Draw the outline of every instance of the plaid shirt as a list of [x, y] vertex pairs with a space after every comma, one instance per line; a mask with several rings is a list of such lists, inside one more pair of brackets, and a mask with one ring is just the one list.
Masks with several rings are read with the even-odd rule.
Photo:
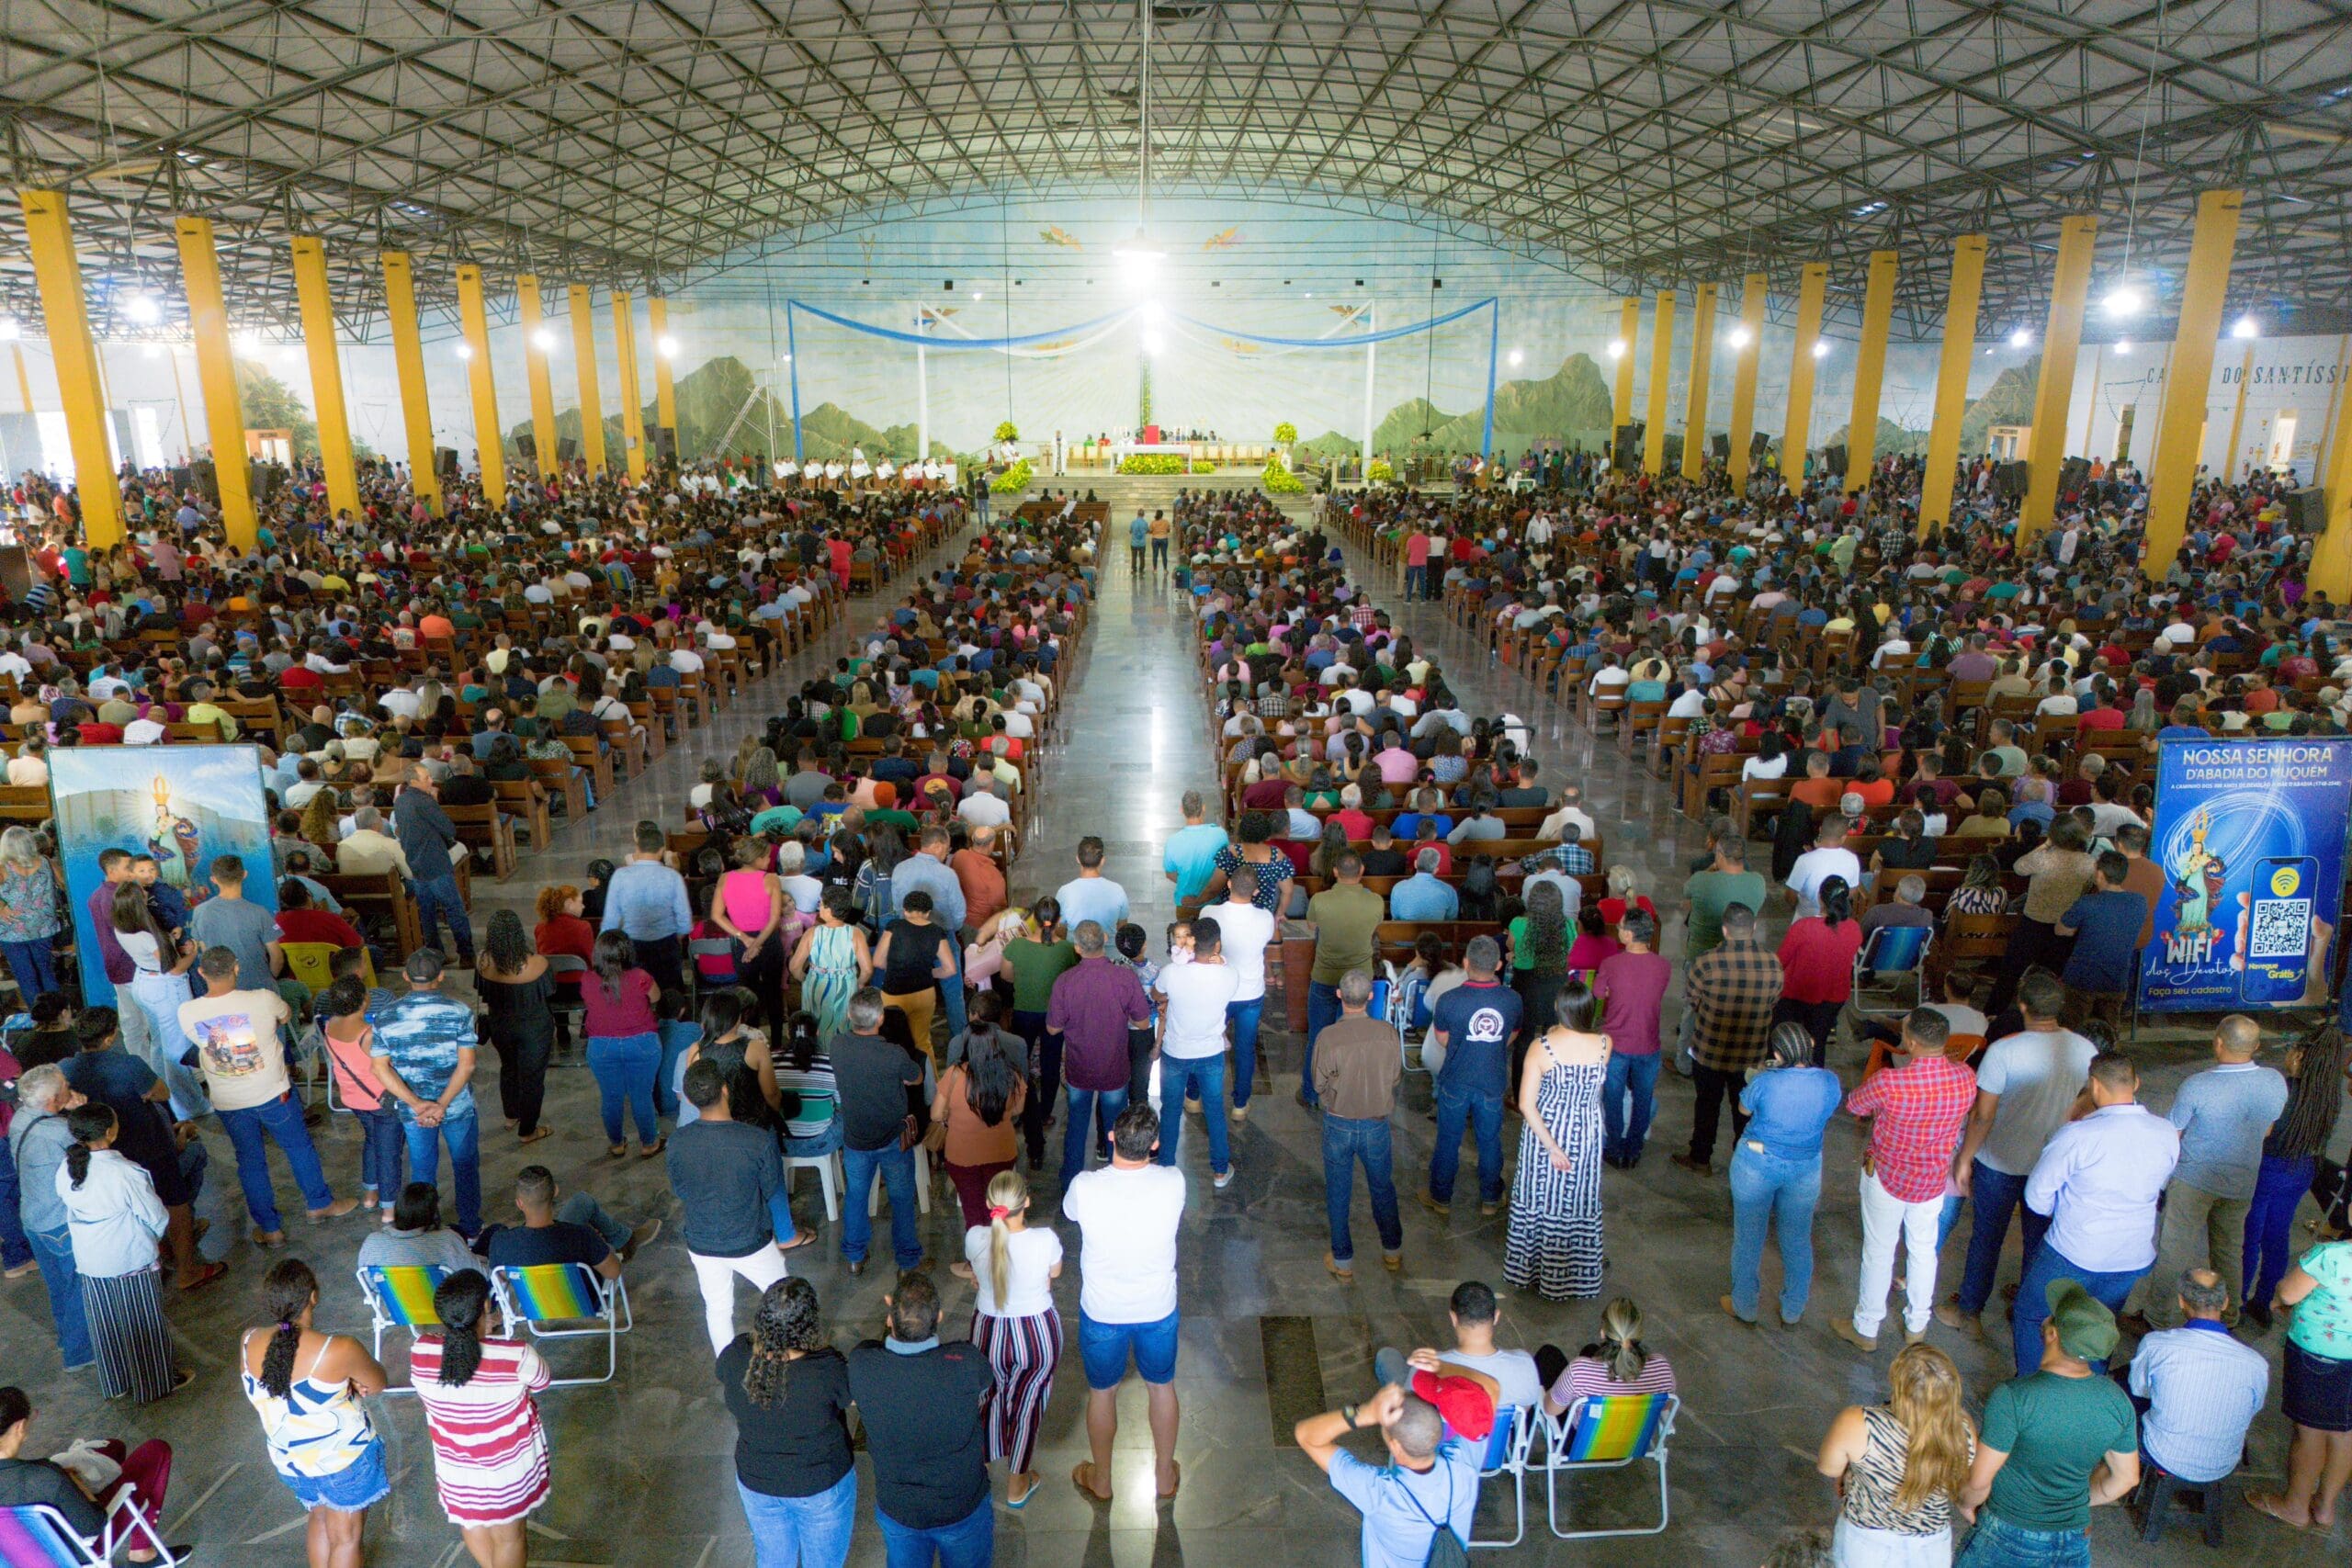
[[1885, 1069], [1869, 1078], [1848, 1098], [1849, 1111], [1871, 1120], [1868, 1164], [1888, 1194], [1908, 1204], [1940, 1199], [1976, 1093], [1975, 1075], [1968, 1066], [1938, 1055], [1916, 1058], [1907, 1067]]
[[1571, 877], [1592, 874], [1598, 868], [1591, 852], [1580, 845], [1562, 843], [1526, 857], [1520, 863], [1522, 872], [1530, 874], [1554, 869]]
[[1726, 941], [1691, 964], [1686, 973], [1686, 1003], [1693, 1018], [1692, 1057], [1701, 1065], [1719, 1072], [1741, 1072], [1761, 1062], [1782, 987], [1782, 975], [1776, 956], [1751, 937]]

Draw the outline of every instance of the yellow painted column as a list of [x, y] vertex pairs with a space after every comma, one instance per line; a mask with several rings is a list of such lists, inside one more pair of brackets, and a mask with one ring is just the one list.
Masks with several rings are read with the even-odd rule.
[[1735, 346], [1736, 360], [1727, 466], [1727, 476], [1735, 494], [1744, 493], [1749, 478], [1761, 341], [1767, 305], [1768, 281], [1765, 274], [1752, 273], [1745, 276], [1738, 341]]
[[516, 277], [519, 315], [524, 335], [524, 346], [533, 427], [534, 458], [537, 472], [545, 478], [558, 471], [556, 427], [548, 356], [554, 339], [545, 324], [538, 278], [526, 273]]
[[175, 232], [209, 442], [225, 530], [233, 545], [247, 551], [257, 544], [257, 519], [251, 494], [245, 432], [212, 225], [208, 219], [183, 215], [175, 220]]
[[412, 491], [435, 517], [444, 514], [444, 506], [433, 431], [422, 341], [416, 314], [413, 259], [407, 252], [385, 251], [379, 255], [385, 280], [388, 320], [393, 342]]
[[469, 263], [456, 268], [461, 325], [469, 350], [468, 364], [481, 486], [485, 499], [493, 507], [503, 506], [505, 497], [505, 466], [481, 269]]
[[1802, 269], [1794, 346], [1780, 460], [1781, 477], [1792, 493], [1803, 490], [1805, 455], [1809, 446], [1813, 397], [1817, 362], [1814, 350], [1820, 334], [1825, 308], [1827, 265], [1807, 263]]
[[121, 542], [124, 532], [119, 490], [116, 482], [105, 407], [65, 197], [62, 192], [28, 188], [19, 191], [35, 275], [60, 389], [76, 474], [85, 545], [102, 550]]
[[654, 359], [658, 426], [671, 434], [670, 447], [674, 461], [677, 452], [678, 430], [672, 365], [674, 344], [668, 335], [666, 299], [652, 295], [649, 299], [649, 317]]
[[611, 302], [621, 384], [621, 416], [626, 465], [631, 484], [643, 481], [647, 467], [640, 395], [640, 384], [636, 353], [632, 296], [628, 291], [616, 289], [612, 292]]
[[2021, 546], [2047, 528], [2053, 520], [2060, 471], [2066, 456], [2066, 429], [2094, 254], [2098, 219], [2082, 213], [2062, 222], [2030, 440], [2028, 486], [2017, 535]]
[[2251, 375], [2256, 351], [2255, 344], [2249, 341], [2244, 352], [2233, 405], [2229, 434], [2222, 472], [2222, 479], [2224, 484], [2233, 483], [2236, 476], [2241, 439]]
[[581, 449], [592, 476], [602, 476], [605, 470], [605, 434], [594, 353], [594, 336], [591, 293], [588, 286], [575, 284], [569, 287], [569, 303], [577, 364], [582, 426]]
[[1875, 455], [1875, 441], [1898, 265], [1898, 254], [1891, 249], [1871, 252], [1868, 268], [1860, 344], [1855, 371], [1853, 397], [1848, 429], [1848, 466], [1844, 483], [1848, 492], [1867, 489]]
[[2325, 500], [2324, 528], [2315, 547], [2308, 584], [2313, 590], [2324, 592], [2340, 606], [2352, 595], [2352, 395], [2334, 399], [2333, 416], [2324, 449]]
[[1676, 297], [1670, 288], [1657, 294], [1653, 321], [1652, 362], [1646, 405], [1643, 472], [1657, 476], [1662, 469], [1674, 330]]
[[1921, 533], [1949, 524], [1961, 437], [1988, 243], [1984, 235], [1966, 234], [1956, 237], [1947, 298], [1943, 335], [1922, 486], [1919, 525]]
[[1634, 354], [1638, 337], [1640, 301], [1636, 299], [1624, 299], [1621, 306], [1621, 324], [1617, 341], [1623, 345], [1623, 351], [1616, 360], [1613, 393], [1612, 442], [1616, 432], [1632, 423], [1634, 413]]
[[1684, 439], [1680, 472], [1686, 479], [1697, 480], [1703, 476], [1706, 453], [1708, 393], [1716, 317], [1717, 286], [1712, 282], [1698, 285], [1695, 293], [1690, 378], [1687, 392]]
[[24, 412], [29, 414], [36, 412], [32, 388], [21, 341], [12, 341], [10, 345]]
[[311, 375], [313, 400], [330, 505], [338, 513], [357, 514], [359, 504], [322, 240], [313, 236], [296, 236], [292, 242], [295, 279], [308, 360]]

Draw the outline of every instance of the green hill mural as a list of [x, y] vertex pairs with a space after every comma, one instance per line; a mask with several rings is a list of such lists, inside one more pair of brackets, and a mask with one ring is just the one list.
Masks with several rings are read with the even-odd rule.
[[[1883, 416], [1878, 420], [1874, 449], [1878, 457], [1921, 455], [1928, 449], [1928, 431], [1905, 428], [1894, 421]], [[1826, 446], [1846, 446], [1850, 425], [1841, 425], [1822, 444]]]
[[[734, 356], [721, 356], [701, 365], [673, 384], [681, 449], [688, 462], [716, 457], [790, 456], [794, 445], [788, 403], [758, 385], [750, 368]], [[909, 423], [878, 429], [829, 401], [803, 411], [803, 455], [815, 458], [846, 457], [853, 446], [862, 446], [871, 459], [904, 462], [916, 456], [917, 428]], [[583, 424], [577, 407], [559, 411], [556, 416], [558, 440], [578, 440]], [[605, 419], [608, 454], [621, 452], [621, 420], [616, 413]], [[649, 400], [641, 412], [649, 430], [657, 418], [657, 402]], [[532, 434], [527, 420], [508, 431], [509, 443]], [[944, 459], [956, 456], [944, 442], [933, 441], [932, 455]], [[774, 431], [775, 453], [769, 451], [770, 430]]]
[[1964, 454], [1980, 454], [1987, 449], [1989, 428], [1996, 424], [2029, 425], [2031, 422], [2036, 386], [2040, 371], [2040, 355], [2024, 364], [2003, 369], [1983, 397], [1973, 400], [1966, 407], [1962, 419], [1961, 451]]
[[[1495, 438], [1498, 449], [1516, 449], [1539, 440], [1572, 440], [1595, 447], [1605, 440], [1611, 420], [1612, 400], [1609, 387], [1589, 355], [1574, 354], [1551, 377], [1501, 382], [1495, 396]], [[1486, 420], [1483, 406], [1451, 415], [1426, 398], [1415, 397], [1391, 409], [1374, 429], [1374, 451], [1400, 455], [1422, 447], [1449, 451], [1475, 451], [1481, 446]], [[1298, 451], [1320, 457], [1358, 452], [1360, 440], [1335, 431], [1299, 443]]]

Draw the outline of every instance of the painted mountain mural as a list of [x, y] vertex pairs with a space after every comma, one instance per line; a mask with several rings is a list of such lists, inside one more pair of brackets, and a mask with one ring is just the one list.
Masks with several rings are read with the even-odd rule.
[[[1597, 367], [1588, 355], [1575, 354], [1551, 377], [1498, 383], [1495, 398], [1495, 439], [1498, 450], [1519, 448], [1537, 440], [1574, 440], [1592, 447], [1606, 438], [1612, 413], [1612, 394]], [[1420, 447], [1447, 451], [1476, 451], [1482, 443], [1486, 420], [1483, 406], [1450, 414], [1425, 398], [1415, 397], [1395, 407], [1374, 426], [1374, 451], [1399, 455]], [[1301, 451], [1319, 456], [1358, 452], [1360, 439], [1332, 431], [1300, 443]]]
[[2041, 362], [2039, 355], [2025, 364], [2003, 369], [1983, 396], [1971, 401], [1963, 412], [1960, 450], [1964, 453], [1981, 453], [1988, 449], [1988, 432], [1992, 425], [2030, 425]]
[[[722, 356], [706, 362], [673, 384], [681, 449], [688, 462], [727, 457], [789, 457], [794, 447], [789, 404], [758, 383], [750, 368], [734, 356]], [[870, 459], [903, 462], [916, 457], [917, 432], [912, 423], [876, 428], [829, 401], [803, 411], [802, 446], [804, 456], [815, 458], [846, 457], [852, 446], [862, 446]], [[558, 440], [577, 440], [583, 426], [577, 407], [557, 412]], [[621, 419], [616, 413], [605, 419], [608, 455], [621, 452]], [[648, 429], [655, 423], [658, 404], [649, 400], [641, 412]], [[532, 434], [527, 420], [508, 432], [509, 442]], [[944, 443], [933, 442], [933, 455], [944, 458], [955, 456]]]
[[[1927, 448], [1929, 432], [1904, 427], [1893, 420], [1882, 416], [1878, 421], [1874, 449], [1878, 457], [1921, 455]], [[1826, 446], [1842, 446], [1848, 444], [1849, 425], [1841, 425], [1822, 445]]]

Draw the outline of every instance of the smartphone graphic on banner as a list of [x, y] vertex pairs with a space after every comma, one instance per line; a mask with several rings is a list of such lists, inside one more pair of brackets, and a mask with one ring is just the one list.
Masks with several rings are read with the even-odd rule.
[[2265, 858], [2255, 866], [2248, 908], [2245, 967], [2241, 978], [2241, 1000], [2248, 1005], [2283, 1005], [2299, 1001], [2307, 986], [2318, 870], [2316, 859], [2305, 856]]

